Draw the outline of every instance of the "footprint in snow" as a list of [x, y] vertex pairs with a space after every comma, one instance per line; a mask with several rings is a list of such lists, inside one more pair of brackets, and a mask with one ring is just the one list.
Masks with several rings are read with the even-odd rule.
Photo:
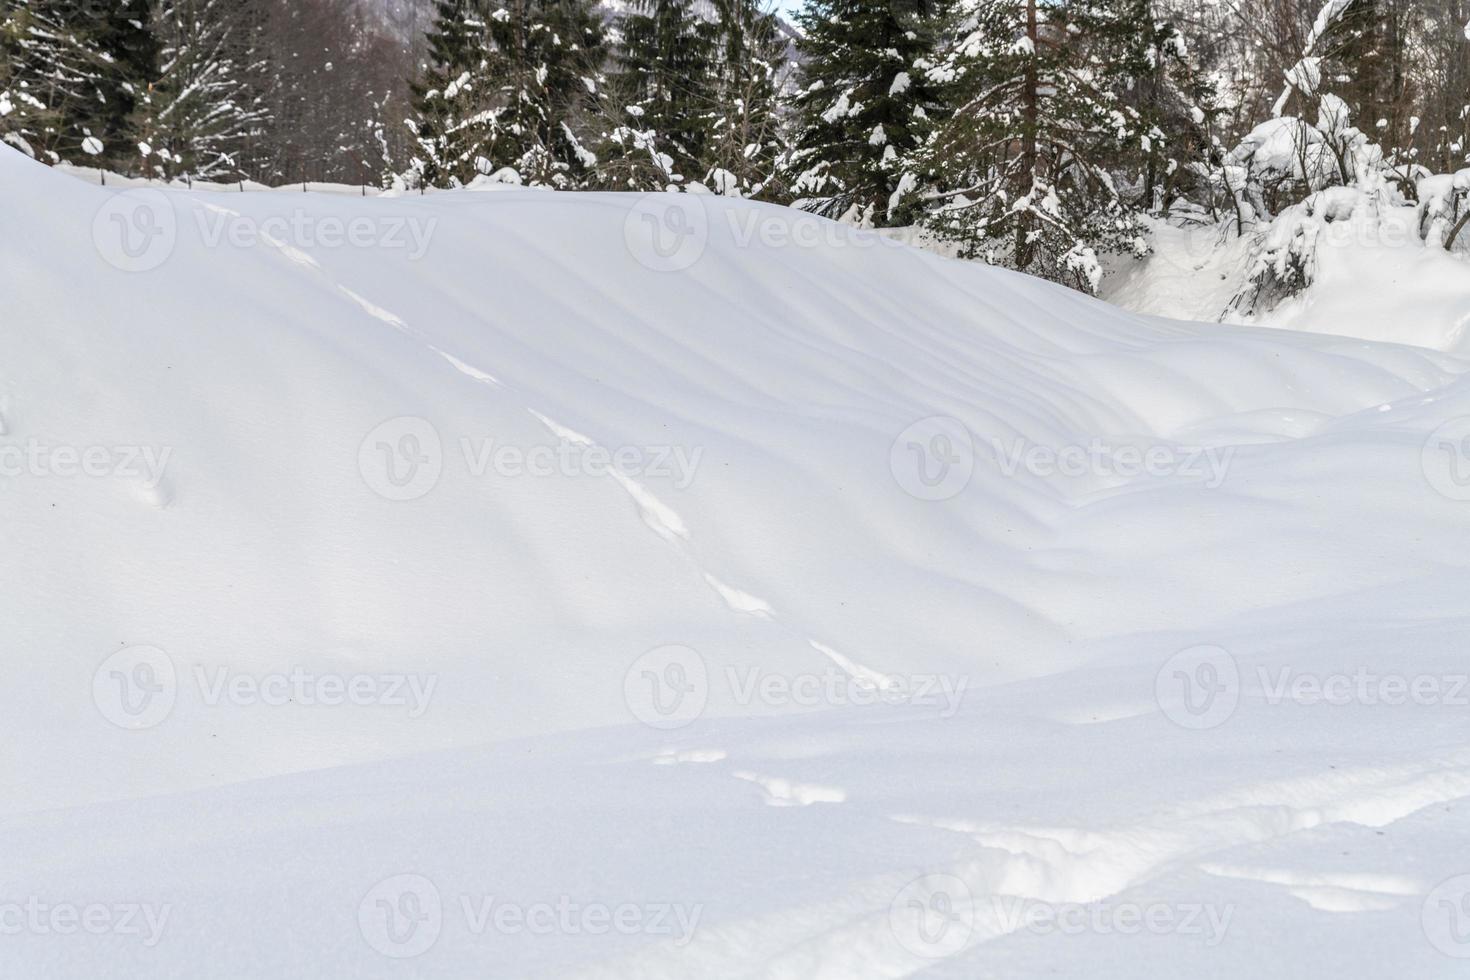
[[818, 803], [844, 803], [847, 798], [846, 790], [836, 787], [800, 783], [780, 777], [768, 777], [747, 771], [740, 771], [732, 774], [735, 778], [754, 783], [763, 790], [766, 805], [779, 807], [806, 806]]
[[671, 749], [664, 749], [650, 761], [656, 765], [698, 764], [710, 764], [722, 761], [727, 758], [727, 754], [724, 750], [716, 749], [697, 749], [678, 751]]

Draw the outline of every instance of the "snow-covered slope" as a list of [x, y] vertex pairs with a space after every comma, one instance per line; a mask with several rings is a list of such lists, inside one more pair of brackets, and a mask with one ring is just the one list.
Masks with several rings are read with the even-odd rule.
[[[369, 976], [1158, 976], [1190, 957], [1190, 975], [1450, 976], [1470, 949], [1449, 926], [1470, 874], [1465, 668], [1470, 421], [1469, 362], [1425, 349], [1267, 330], [1151, 320], [1015, 275], [943, 259], [781, 209], [715, 198], [462, 192], [400, 198], [104, 190], [0, 151], [0, 396], [1, 616], [13, 678], [0, 696], [7, 737], [0, 900], [20, 903], [0, 955], [6, 975]], [[69, 934], [26, 903], [116, 912]], [[1310, 703], [1311, 687], [1366, 671], [1342, 704]], [[1392, 705], [1384, 677], [1434, 690]]]

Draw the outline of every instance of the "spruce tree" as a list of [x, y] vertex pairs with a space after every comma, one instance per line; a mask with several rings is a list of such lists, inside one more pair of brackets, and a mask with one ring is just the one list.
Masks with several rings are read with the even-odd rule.
[[1191, 58], [1184, 35], [1167, 17], [1159, 0], [1114, 0], [1092, 17], [1091, 36], [1082, 40], [1095, 64], [1098, 83], [1116, 94], [1124, 105], [1138, 116], [1138, 144], [1125, 143], [1109, 169], [1137, 172], [1137, 201], [1150, 209], [1156, 201], [1163, 211], [1186, 189], [1182, 185], [1191, 175], [1190, 163], [1208, 158], [1212, 151], [1211, 127], [1219, 111], [1214, 87]]
[[565, 188], [583, 186], [598, 158], [583, 144], [590, 140], [584, 123], [600, 85], [600, 69], [605, 56], [602, 23], [590, 0], [505, 0], [489, 13], [487, 30], [488, 64], [485, 75], [493, 83], [489, 154], [493, 166], [514, 168], [525, 183]]
[[230, 0], [157, 0], [153, 20], [160, 48], [158, 71], [135, 111], [135, 126], [150, 173], [165, 179], [230, 180], [243, 176], [243, 152], [267, 123], [270, 116], [250, 81], [255, 69], [250, 60], [255, 47], [239, 7]]
[[703, 177], [710, 127], [715, 111], [709, 86], [715, 63], [716, 27], [698, 16], [691, 0], [637, 0], [620, 21], [622, 44], [615, 57], [615, 69], [609, 81], [613, 102], [611, 109], [614, 124], [606, 145], [604, 170], [613, 186], [638, 189], [657, 189]]
[[33, 157], [37, 152], [36, 145], [42, 132], [54, 126], [57, 114], [53, 108], [39, 99], [24, 71], [25, 45], [34, 15], [28, 0], [16, 0], [0, 9], [0, 139]]
[[1115, 184], [1113, 169], [1163, 134], [1119, 95], [1135, 81], [1126, 53], [1140, 35], [1141, 23], [1127, 15], [1140, 9], [1126, 0], [1072, 0], [1066, 4], [1032, 0], [970, 0], [962, 10], [957, 38], [934, 74], [950, 81], [955, 100], [954, 114], [915, 157], [917, 172], [940, 190], [931, 195], [941, 203], [928, 220], [932, 231], [959, 244], [962, 256], [987, 260], [1095, 293], [1102, 277], [1098, 252], [1146, 249], [1135, 202], [1125, 200]]
[[490, 120], [490, 81], [487, 74], [486, 39], [488, 12], [482, 0], [436, 0], [434, 23], [427, 36], [428, 58], [424, 74], [411, 85], [415, 117], [410, 124], [414, 133], [415, 169], [422, 184], [444, 187], [466, 183], [478, 173], [489, 168]]
[[104, 134], [99, 120], [106, 102], [109, 73], [113, 70], [100, 46], [87, 5], [76, 0], [7, 0], [0, 24], [0, 53], [8, 67], [8, 110], [0, 119], [7, 141], [51, 163], [91, 158], [82, 151], [83, 142], [90, 137], [101, 140]]
[[831, 217], [878, 224], [900, 223], [906, 218], [899, 207], [902, 159], [922, 142], [943, 106], [936, 83], [929, 77], [938, 19], [927, 0], [812, 0], [798, 18], [804, 33], [797, 46], [803, 59], [799, 92], [793, 102], [798, 129], [787, 165], [792, 192], [801, 206]]
[[144, 98], [158, 62], [159, 52], [149, 0], [112, 0], [96, 23], [98, 46], [111, 67], [103, 76], [102, 99], [92, 124], [107, 148], [102, 161], [111, 169], [127, 172], [135, 170], [138, 156], [137, 110]]
[[774, 14], [761, 10], [757, 0], [714, 0], [718, 29], [714, 86], [715, 109], [706, 138], [705, 184], [719, 193], [743, 196], [771, 195], [773, 178], [782, 150], [778, 87], [782, 84], [786, 45]]

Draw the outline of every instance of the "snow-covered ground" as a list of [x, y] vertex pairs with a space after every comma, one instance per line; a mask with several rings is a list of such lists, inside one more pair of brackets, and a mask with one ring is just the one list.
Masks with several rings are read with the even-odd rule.
[[[1151, 319], [1019, 276], [935, 256], [777, 208], [707, 197], [462, 193], [406, 197], [102, 189], [0, 149], [0, 580], [5, 642], [0, 974], [19, 977], [1456, 977], [1470, 967], [1470, 364], [1459, 344], [1399, 345], [1308, 332]], [[1361, 300], [1392, 312], [1391, 285], [1371, 282]]]

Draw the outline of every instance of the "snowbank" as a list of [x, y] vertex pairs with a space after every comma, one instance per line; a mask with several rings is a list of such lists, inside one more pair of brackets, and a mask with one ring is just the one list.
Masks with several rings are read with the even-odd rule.
[[[3, 689], [5, 901], [143, 906], [158, 929], [61, 932], [43, 914], [0, 947], [13, 975], [669, 976], [1148, 975], [1190, 956], [1194, 975], [1449, 975], [1448, 941], [1425, 918], [1466, 841], [1464, 707], [1275, 701], [1261, 678], [1354, 672], [1447, 678], [1463, 668], [1469, 552], [1454, 418], [1470, 415], [1469, 361], [1427, 349], [1283, 331], [1155, 321], [1007, 272], [947, 260], [791, 211], [710, 197], [451, 193], [404, 198], [131, 190], [92, 187], [0, 150], [3, 509], [0, 610], [15, 676]], [[1044, 929], [1029, 914], [1070, 912], [1164, 909], [1169, 931]], [[1231, 711], [1195, 714], [1188, 678], [1218, 677]]]

